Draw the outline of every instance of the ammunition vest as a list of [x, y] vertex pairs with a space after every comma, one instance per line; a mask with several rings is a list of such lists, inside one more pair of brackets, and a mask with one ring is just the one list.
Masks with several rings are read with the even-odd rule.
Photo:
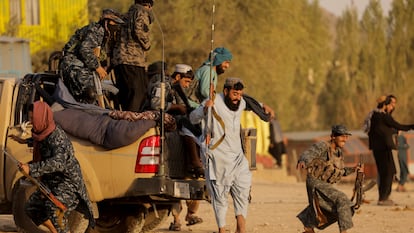
[[312, 177], [332, 184], [338, 182], [344, 174], [345, 172], [343, 163], [342, 156], [338, 156], [332, 155], [332, 153], [330, 147], [327, 153], [327, 160], [320, 159], [318, 158], [314, 159], [308, 164], [307, 169], [307, 173]]

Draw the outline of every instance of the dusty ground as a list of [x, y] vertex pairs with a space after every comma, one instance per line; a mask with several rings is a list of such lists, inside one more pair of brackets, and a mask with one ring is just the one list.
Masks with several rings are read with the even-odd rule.
[[[297, 233], [302, 232], [302, 225], [295, 216], [299, 212], [305, 207], [307, 201], [305, 187], [305, 183], [297, 183], [295, 178], [286, 176], [285, 171], [277, 169], [259, 169], [259, 171], [255, 171], [252, 192], [252, 202], [249, 208], [249, 213], [247, 221], [247, 232], [252, 233], [285, 233], [290, 232]], [[352, 233], [405, 233], [414, 232], [414, 183], [412, 182], [407, 185], [408, 192], [402, 193], [393, 191], [392, 199], [400, 205], [393, 207], [384, 207], [376, 205], [377, 195], [376, 187], [366, 193], [366, 199], [371, 202], [363, 205], [354, 217], [354, 227], [347, 232]], [[198, 215], [204, 219], [204, 223], [188, 227], [183, 225], [181, 233], [209, 233], [216, 232], [216, 225], [213, 212], [208, 202], [202, 202]], [[11, 232], [15, 229], [11, 216], [4, 215], [0, 217], [0, 233]], [[233, 207], [228, 210], [228, 232], [234, 232], [235, 226], [235, 222], [233, 216]], [[169, 217], [160, 227], [154, 230], [154, 232], [161, 233], [171, 232], [167, 229], [173, 217]], [[352, 185], [348, 183], [336, 185], [347, 194], [351, 197], [352, 191]], [[339, 232], [336, 224], [322, 231], [315, 231], [330, 233]]]

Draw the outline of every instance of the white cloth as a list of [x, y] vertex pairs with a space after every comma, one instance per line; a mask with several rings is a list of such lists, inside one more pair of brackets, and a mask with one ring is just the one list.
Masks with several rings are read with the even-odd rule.
[[[216, 118], [212, 117], [212, 137], [207, 149], [203, 146], [201, 152], [204, 157], [202, 160], [205, 164], [206, 170], [206, 183], [211, 195], [213, 208], [215, 209], [216, 220], [219, 227], [225, 226], [225, 218], [228, 206], [227, 198], [230, 192], [232, 196], [235, 210], [235, 215], [242, 215], [246, 218], [248, 206], [248, 200], [251, 184], [251, 174], [248, 163], [243, 151], [240, 132], [241, 128], [241, 124], [240, 119], [243, 111], [246, 107], [246, 103], [242, 98], [238, 111], [232, 111], [224, 104], [224, 94], [218, 94], [215, 99], [213, 107], [224, 123], [224, 129]], [[194, 110], [190, 115], [190, 119], [193, 124], [202, 122], [205, 126], [204, 106], [203, 102], [200, 107]], [[224, 140], [214, 149], [210, 148], [225, 134]], [[204, 141], [205, 136], [201, 136], [201, 141]]]

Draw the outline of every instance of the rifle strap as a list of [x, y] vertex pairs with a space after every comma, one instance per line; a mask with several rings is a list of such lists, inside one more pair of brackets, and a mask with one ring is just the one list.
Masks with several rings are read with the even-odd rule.
[[317, 192], [316, 188], [313, 192], [313, 207], [315, 212], [317, 223], [318, 221], [318, 227], [320, 227], [324, 225], [328, 222], [326, 217], [323, 213], [320, 207], [318, 195], [317, 196]]
[[57, 218], [58, 225], [60, 229], [65, 229], [65, 227], [63, 223], [64, 212], [58, 208], [57, 208], [55, 212], [55, 214]]
[[[214, 143], [210, 149], [214, 150], [217, 146], [221, 144], [224, 139], [226, 134], [225, 133], [225, 125], [223, 120], [222, 119], [215, 110], [214, 108], [210, 109], [212, 110], [212, 114], [215, 119], [216, 117], [216, 119], [219, 123], [221, 127], [222, 127], [224, 132], [220, 139], [215, 143]], [[214, 97], [213, 98], [214, 100]]]

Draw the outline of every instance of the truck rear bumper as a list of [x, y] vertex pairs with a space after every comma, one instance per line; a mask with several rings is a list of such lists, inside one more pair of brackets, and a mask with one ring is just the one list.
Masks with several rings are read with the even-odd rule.
[[135, 179], [131, 187], [128, 191], [127, 196], [143, 196], [154, 195], [167, 196], [179, 199], [206, 200], [209, 200], [205, 182], [205, 180], [196, 180], [190, 179], [186, 180], [180, 179], [173, 179], [166, 177], [159, 177], [155, 176], [150, 178], [139, 178]]

